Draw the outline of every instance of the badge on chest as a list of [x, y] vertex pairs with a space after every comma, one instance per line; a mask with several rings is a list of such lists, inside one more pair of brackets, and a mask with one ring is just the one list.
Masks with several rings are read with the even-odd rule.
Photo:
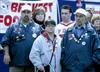
[[72, 33], [68, 35], [68, 39], [70, 40], [74, 40], [76, 43], [80, 44], [81, 42], [82, 45], [86, 45], [86, 41], [84, 41], [84, 39], [88, 39], [89, 37], [88, 33], [86, 33], [82, 34], [80, 38], [79, 39], [75, 37], [75, 35], [76, 34]]
[[36, 32], [35, 34], [34, 32], [32, 35], [33, 38], [36, 38], [37, 36]]
[[32, 37], [34, 38], [38, 37], [37, 36], [36, 32], [35, 27], [32, 27], [31, 31], [32, 29]]

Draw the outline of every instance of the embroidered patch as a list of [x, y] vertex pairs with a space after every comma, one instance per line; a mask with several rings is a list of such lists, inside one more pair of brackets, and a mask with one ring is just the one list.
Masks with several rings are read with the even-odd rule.
[[15, 28], [14, 32], [16, 33], [20, 33], [21, 32], [21, 28]]

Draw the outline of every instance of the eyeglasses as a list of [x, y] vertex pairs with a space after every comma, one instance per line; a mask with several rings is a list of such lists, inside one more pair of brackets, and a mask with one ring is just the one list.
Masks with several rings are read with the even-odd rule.
[[27, 13], [28, 14], [32, 12], [28, 10], [25, 10], [21, 12], [26, 14]]
[[81, 18], [85, 16], [83, 15], [75, 15], [76, 17], [80, 17]]

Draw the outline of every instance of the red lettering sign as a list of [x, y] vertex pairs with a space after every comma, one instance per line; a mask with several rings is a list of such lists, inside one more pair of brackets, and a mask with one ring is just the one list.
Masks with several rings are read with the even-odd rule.
[[7, 16], [0, 15], [0, 23], [5, 24], [5, 26], [9, 26], [13, 23], [19, 20], [19, 17], [17, 16], [13, 16], [13, 17], [10, 15], [5, 15]]

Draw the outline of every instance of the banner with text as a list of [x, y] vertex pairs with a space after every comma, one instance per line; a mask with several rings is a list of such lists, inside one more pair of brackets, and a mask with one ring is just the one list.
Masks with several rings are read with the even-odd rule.
[[23, 5], [27, 5], [27, 4], [31, 6], [32, 7], [32, 11], [34, 11], [34, 9], [38, 6], [43, 6], [45, 10], [46, 14], [46, 20], [51, 17], [52, 20], [53, 18], [56, 22], [57, 24], [57, 1], [55, 0], [51, 0], [49, 1], [17, 1], [6, 3], [2, 1], [1, 3], [0, 1], [0, 33], [5, 33], [7, 29], [12, 23], [17, 22], [20, 18], [20, 12]]

